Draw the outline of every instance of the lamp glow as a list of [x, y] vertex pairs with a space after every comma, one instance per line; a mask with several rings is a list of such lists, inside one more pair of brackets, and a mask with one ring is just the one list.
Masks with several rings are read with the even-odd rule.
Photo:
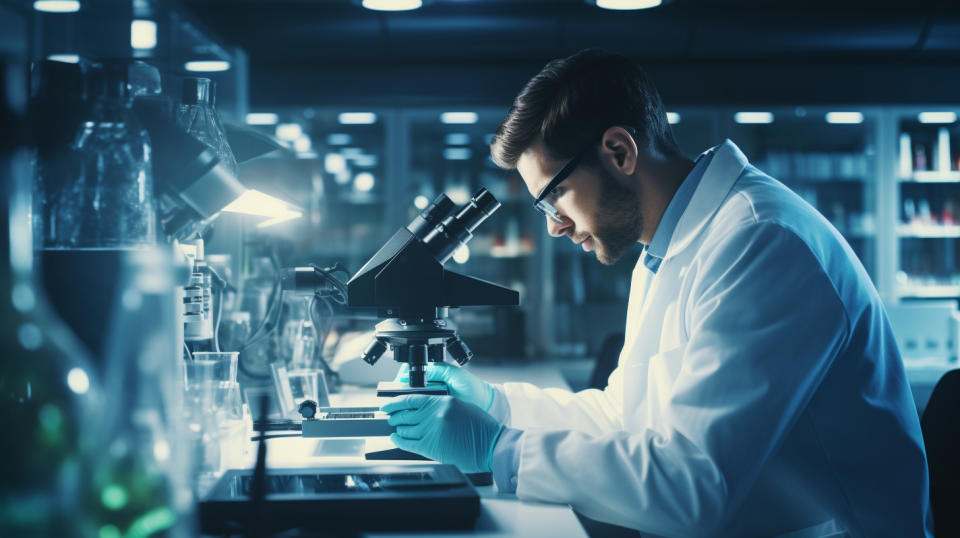
[[948, 111], [940, 112], [929, 111], [931, 112], [922, 112], [918, 114], [918, 119], [921, 123], [928, 124], [940, 124], [953, 123], [957, 121], [957, 113]]
[[362, 6], [368, 9], [378, 11], [406, 11], [420, 8], [423, 4], [422, 0], [362, 0]]
[[425, 209], [429, 204], [429, 199], [423, 195], [419, 195], [415, 197], [413, 202], [415, 207], [420, 210]]
[[673, 112], [666, 112], [666, 116], [669, 124], [676, 124], [680, 122], [681, 118], [680, 114]]
[[338, 120], [340, 124], [349, 125], [362, 125], [375, 123], [377, 119], [377, 115], [372, 112], [346, 112], [338, 114]]
[[77, 0], [38, 0], [33, 3], [33, 8], [37, 11], [51, 13], [71, 13], [79, 11], [80, 7], [80, 2]]
[[220, 72], [229, 70], [231, 66], [230, 62], [219, 60], [207, 60], [205, 61], [189, 61], [184, 64], [184, 68], [188, 71], [195, 72]]
[[248, 113], [245, 118], [246, 123], [250, 125], [274, 125], [278, 123], [279, 119], [278, 115], [274, 113]]
[[261, 192], [254, 189], [249, 189], [235, 200], [225, 207], [222, 211], [252, 215], [273, 218], [289, 214], [293, 209], [285, 202], [279, 199]]
[[475, 112], [445, 112], [441, 114], [441, 122], [445, 124], [475, 124], [478, 120], [478, 114]]
[[47, 56], [47, 59], [53, 61], [75, 64], [79, 62], [79, 55], [73, 54], [52, 54]]
[[295, 141], [303, 135], [302, 127], [296, 123], [284, 123], [277, 125], [275, 133], [277, 138], [284, 141], [291, 142]]
[[771, 124], [774, 120], [774, 115], [770, 112], [737, 112], [734, 116], [735, 122], [739, 124]]
[[156, 22], [152, 20], [141, 19], [131, 21], [131, 48], [141, 50], [147, 50], [155, 48], [157, 44], [157, 26]]
[[374, 176], [368, 172], [357, 173], [354, 179], [354, 187], [361, 192], [368, 192], [373, 189], [375, 182]]
[[647, 9], [659, 6], [662, 2], [662, 0], [596, 0], [597, 7], [612, 10], [634, 10]]
[[256, 225], [256, 228], [261, 229], [269, 227], [278, 224], [299, 218], [302, 216], [302, 213], [298, 211], [290, 211], [285, 214], [266, 220]]

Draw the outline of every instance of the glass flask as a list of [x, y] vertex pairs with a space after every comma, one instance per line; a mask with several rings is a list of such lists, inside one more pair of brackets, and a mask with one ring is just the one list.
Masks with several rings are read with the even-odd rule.
[[23, 131], [18, 129], [24, 100], [15, 90], [24, 87], [22, 73], [13, 62], [0, 57], [0, 124], [13, 135], [0, 137], [0, 320], [0, 355], [4, 363], [0, 371], [0, 414], [3, 418], [3, 432], [0, 441], [0, 536], [78, 536], [86, 533], [82, 505], [85, 464], [95, 448], [92, 431], [96, 429], [102, 403], [100, 385], [83, 347], [50, 308], [42, 289], [34, 279], [31, 220], [32, 169]]
[[93, 109], [88, 120], [82, 122], [73, 144], [78, 164], [75, 177], [65, 182], [62, 188], [48, 200], [50, 217], [44, 224], [44, 248], [125, 248], [154, 244], [156, 240], [156, 214], [154, 202], [150, 145], [147, 133], [137, 122], [131, 110], [132, 88], [128, 81], [128, 64], [120, 61], [106, 63], [90, 72], [91, 95], [95, 97]]
[[211, 80], [206, 78], [191, 78], [183, 79], [182, 88], [182, 100], [177, 111], [177, 122], [186, 131], [215, 151], [221, 162], [235, 177], [237, 173], [237, 161], [231, 149], [221, 120], [213, 105], [215, 87]]
[[91, 519], [97, 522], [100, 536], [188, 536], [193, 534], [188, 435], [183, 420], [183, 397], [180, 377], [182, 334], [177, 330], [172, 253], [166, 248], [152, 247], [125, 251], [112, 304], [112, 314], [106, 326], [105, 363], [105, 394], [109, 404], [97, 437], [99, 452], [94, 462], [86, 500]]

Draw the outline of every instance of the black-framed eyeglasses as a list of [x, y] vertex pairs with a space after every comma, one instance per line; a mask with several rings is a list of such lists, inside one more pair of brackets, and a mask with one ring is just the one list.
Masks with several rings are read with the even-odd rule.
[[556, 198], [554, 194], [559, 184], [569, 176], [574, 171], [585, 154], [591, 148], [589, 147], [581, 151], [567, 162], [547, 184], [541, 191], [535, 199], [533, 203], [535, 209], [536, 209], [557, 223], [562, 223], [562, 220], [558, 217], [559, 212], [553, 204]]
[[[559, 184], [571, 175], [587, 152], [593, 149], [593, 145], [589, 145], [582, 150], [564, 164], [564, 165], [539, 193], [533, 202], [534, 208], [541, 212], [552, 220], [558, 223], [563, 223], [559, 216], [559, 212], [553, 204], [557, 197], [555, 193]], [[633, 127], [622, 125], [616, 125], [626, 130], [632, 135], [636, 135], [636, 131]]]

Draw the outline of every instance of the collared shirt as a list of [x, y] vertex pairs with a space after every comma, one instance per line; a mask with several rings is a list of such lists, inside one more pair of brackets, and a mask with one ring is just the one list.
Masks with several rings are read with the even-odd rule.
[[713, 151], [708, 151], [699, 156], [694, 167], [681, 184], [668, 205], [649, 245], [643, 249], [643, 264], [656, 275], [662, 261], [665, 256], [675, 229], [684, 211], [688, 205], [713, 156]]

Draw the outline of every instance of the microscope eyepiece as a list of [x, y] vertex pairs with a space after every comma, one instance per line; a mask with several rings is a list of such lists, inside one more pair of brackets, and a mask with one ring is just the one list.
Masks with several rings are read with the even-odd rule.
[[431, 251], [436, 259], [442, 264], [446, 262], [460, 246], [464, 245], [473, 237], [472, 232], [483, 222], [498, 209], [501, 205], [491, 193], [482, 187], [456, 214], [450, 214], [420, 239]]
[[432, 202], [407, 226], [408, 230], [420, 239], [423, 240], [430, 231], [446, 217], [456, 210], [457, 207], [445, 194], [441, 194]]

